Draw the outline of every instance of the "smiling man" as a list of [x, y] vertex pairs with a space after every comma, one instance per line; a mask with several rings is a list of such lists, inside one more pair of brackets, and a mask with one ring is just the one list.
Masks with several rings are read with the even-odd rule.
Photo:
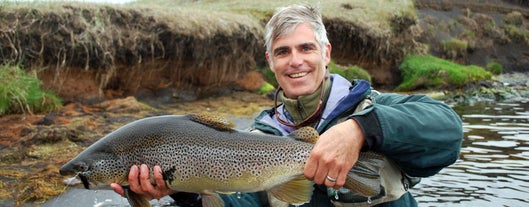
[[[360, 80], [349, 81], [338, 75], [330, 74], [327, 67], [331, 59], [331, 48], [319, 9], [309, 6], [295, 5], [278, 9], [266, 26], [265, 43], [267, 49], [265, 56], [280, 86], [276, 94], [276, 105], [271, 109], [263, 111], [255, 120], [252, 131], [286, 136], [300, 127], [309, 126], [314, 128], [320, 133], [320, 137], [312, 150], [304, 168], [304, 176], [315, 183], [311, 201], [301, 206], [315, 206], [319, 207], [336, 206], [397, 206], [402, 207], [417, 206], [417, 202], [407, 190], [419, 181], [418, 177], [433, 176], [443, 168], [455, 162], [459, 155], [463, 135], [461, 119], [449, 106], [423, 95], [414, 95], [382, 94], [372, 90], [368, 82]], [[382, 189], [377, 196], [367, 198], [343, 188], [348, 173], [357, 161], [361, 151], [375, 151], [385, 156], [380, 172]], [[151, 185], [149, 166], [132, 166], [129, 176], [130, 190], [150, 198], [158, 198], [170, 194], [175, 198], [192, 198], [184, 202], [176, 202], [181, 206], [195, 206], [200, 202], [197, 196], [192, 194], [175, 192], [166, 186], [159, 166], [155, 166], [153, 175], [157, 185]], [[225, 206], [269, 206], [269, 200], [260, 193], [245, 193], [237, 195], [223, 195]], [[114, 190], [122, 195], [124, 190], [118, 184], [111, 184]]]
[[294, 99], [301, 95], [311, 94], [315, 92], [324, 79], [326, 71], [325, 68], [329, 63], [330, 59], [331, 46], [327, 41], [323, 46], [319, 44], [309, 23], [303, 23], [295, 28], [290, 33], [282, 35], [272, 43], [272, 51], [266, 52], [266, 57], [279, 84], [281, 86], [286, 97]]

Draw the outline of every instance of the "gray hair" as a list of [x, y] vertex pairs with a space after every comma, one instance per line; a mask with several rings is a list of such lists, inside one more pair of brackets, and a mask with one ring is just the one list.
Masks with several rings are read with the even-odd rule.
[[266, 51], [270, 54], [272, 54], [272, 45], [273, 41], [277, 39], [283, 35], [287, 34], [291, 32], [299, 25], [305, 23], [309, 23], [314, 32], [315, 37], [319, 44], [322, 50], [322, 57], [326, 52], [326, 46], [329, 42], [324, 24], [323, 23], [321, 14], [318, 8], [308, 5], [293, 5], [291, 6], [278, 8], [275, 13], [266, 25], [265, 28], [265, 43]]

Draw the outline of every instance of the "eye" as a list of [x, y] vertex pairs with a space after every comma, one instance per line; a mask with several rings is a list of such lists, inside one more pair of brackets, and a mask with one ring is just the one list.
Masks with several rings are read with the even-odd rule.
[[88, 170], [88, 165], [86, 163], [82, 162], [78, 163], [77, 163], [74, 168], [76, 170], [80, 172], [83, 172]]
[[301, 51], [308, 52], [312, 51], [316, 49], [314, 45], [312, 44], [303, 44], [301, 48], [303, 50]]
[[282, 56], [287, 54], [289, 52], [285, 49], [281, 49], [279, 50], [275, 50], [277, 51], [273, 54], [276, 56]]

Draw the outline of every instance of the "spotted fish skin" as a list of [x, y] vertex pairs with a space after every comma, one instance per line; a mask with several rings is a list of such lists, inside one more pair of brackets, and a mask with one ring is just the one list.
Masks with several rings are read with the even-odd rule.
[[213, 127], [204, 122], [197, 121], [193, 115], [169, 115], [142, 119], [128, 124], [109, 134], [90, 146], [69, 162], [62, 167], [60, 171], [62, 175], [68, 175], [75, 174], [93, 184], [107, 184], [115, 182], [126, 186], [128, 172], [131, 166], [135, 164], [160, 165], [165, 179], [169, 188], [179, 191], [202, 193], [206, 191], [231, 192], [252, 192], [268, 190], [302, 175], [304, 164], [314, 144], [278, 136], [256, 133], [243, 132], [217, 126]]
[[[227, 122], [192, 114], [190, 115], [171, 115], [146, 118], [132, 122], [112, 132], [90, 146], [62, 167], [59, 172], [63, 175], [77, 175], [83, 182], [86, 188], [99, 184], [107, 187], [109, 183], [127, 184], [127, 176], [132, 165], [145, 164], [149, 166], [160, 165], [167, 186], [177, 191], [198, 193], [202, 195], [203, 207], [223, 206], [222, 200], [213, 192], [248, 192], [267, 191], [277, 198], [291, 204], [300, 204], [310, 201], [313, 183], [303, 177], [303, 168], [314, 145], [306, 141], [314, 142], [319, 135], [313, 128], [304, 128], [292, 133], [292, 138], [258, 133], [243, 132], [233, 129]], [[131, 197], [127, 196], [132, 206], [150, 206], [145, 200], [129, 190]], [[354, 180], [348, 179], [352, 186], [358, 183]], [[379, 189], [367, 189], [375, 192]], [[378, 187], [376, 183], [372, 186]]]

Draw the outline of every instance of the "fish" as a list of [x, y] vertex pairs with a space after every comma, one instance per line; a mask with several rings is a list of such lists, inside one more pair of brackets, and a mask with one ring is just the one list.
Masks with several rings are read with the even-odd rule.
[[[131, 165], [147, 164], [149, 166], [160, 165], [166, 186], [176, 191], [201, 194], [203, 207], [221, 207], [225, 204], [217, 193], [236, 193], [265, 191], [279, 200], [294, 205], [298, 205], [309, 202], [315, 184], [304, 177], [303, 168], [319, 135], [317, 131], [310, 127], [300, 128], [286, 137], [238, 130], [234, 129], [232, 122], [220, 116], [214, 116], [207, 114], [185, 114], [183, 115], [164, 115], [145, 118], [134, 121], [123, 126], [99, 139], [61, 167], [59, 173], [64, 176], [73, 175], [79, 178], [86, 189], [107, 187], [111, 183], [117, 183], [124, 186], [126, 198], [132, 207], [150, 206], [149, 200], [127, 189], [127, 178]], [[380, 184], [379, 167], [383, 158], [380, 154], [372, 152], [362, 152], [358, 160], [349, 173], [344, 188], [367, 197], [380, 194]]]

